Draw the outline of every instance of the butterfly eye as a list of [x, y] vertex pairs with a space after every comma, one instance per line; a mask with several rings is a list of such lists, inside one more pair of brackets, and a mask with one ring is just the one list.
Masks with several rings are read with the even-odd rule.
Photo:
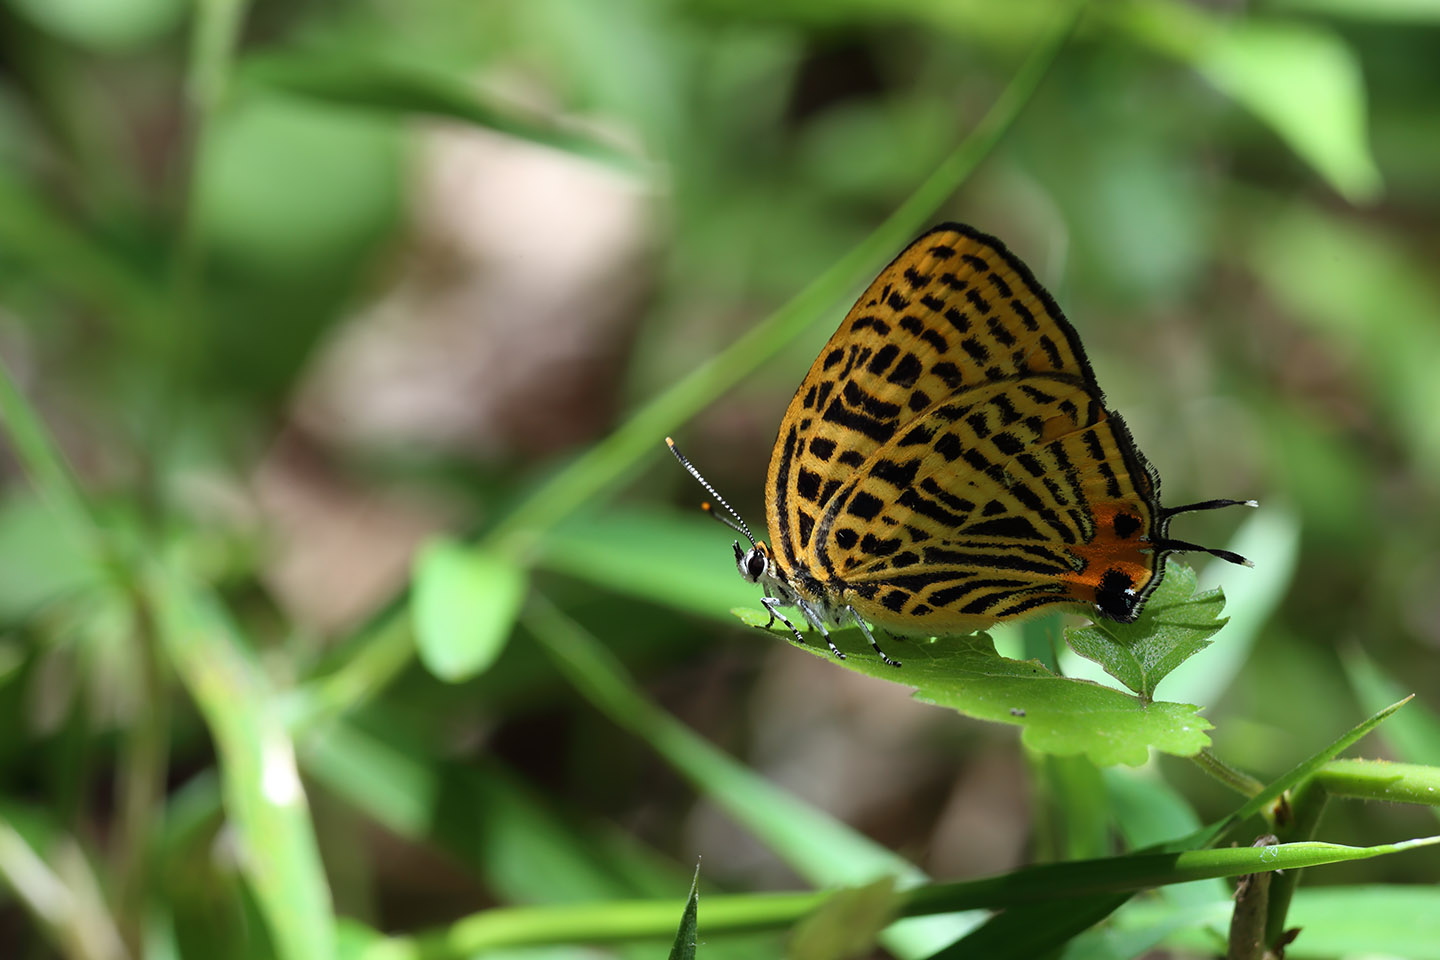
[[758, 550], [751, 550], [747, 555], [745, 559], [745, 569], [749, 579], [756, 580], [762, 575], [765, 569], [766, 565], [765, 559]]

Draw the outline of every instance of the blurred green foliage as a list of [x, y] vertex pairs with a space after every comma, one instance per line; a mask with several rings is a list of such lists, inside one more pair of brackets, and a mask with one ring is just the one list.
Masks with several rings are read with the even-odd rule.
[[[1182, 757], [1117, 770], [1025, 750], [1011, 731], [896, 701], [885, 685], [735, 627], [729, 609], [758, 599], [733, 573], [726, 535], [692, 511], [698, 490], [663, 454], [668, 431], [758, 527], [763, 469], [783, 405], [861, 283], [923, 226], [952, 217], [1001, 236], [1030, 263], [1082, 333], [1101, 382], [1166, 480], [1166, 501], [1256, 496], [1256, 518], [1186, 517], [1186, 539], [1232, 543], [1257, 570], [1200, 570], [1200, 589], [1224, 585], [1229, 623], [1158, 687], [1156, 710], [1199, 705], [1219, 756], [1267, 783], [1308, 755], [1312, 775], [1363, 717], [1417, 693], [1362, 749], [1414, 764], [1440, 764], [1440, 418], [1440, 284], [1428, 264], [1440, 247], [1440, 4], [1429, 0], [1271, 0], [1261, 3], [858, 0], [295, 0], [0, 0], [0, 725], [0, 955], [67, 958], [314, 957], [521, 956], [658, 956], [672, 938], [698, 855], [700, 957], [842, 956], [873, 948], [904, 959], [951, 948], [1026, 957], [1017, 930], [1070, 958], [1223, 950], [1228, 891], [1218, 879], [1014, 907], [992, 924], [978, 908], [883, 923], [892, 902], [939, 880], [1144, 849], [1226, 823], [1243, 845], [1268, 826]], [[1295, 957], [1436, 956], [1433, 851], [1289, 872]], [[1430, 810], [1313, 798], [1300, 819], [1327, 840], [1367, 847], [1435, 831]], [[1045, 622], [995, 630], [1001, 651], [1103, 679]], [[719, 893], [796, 885], [855, 888], [783, 937], [795, 917]], [[644, 900], [645, 920], [625, 928], [618, 900]], [[1128, 677], [1119, 643], [1090, 653]]]

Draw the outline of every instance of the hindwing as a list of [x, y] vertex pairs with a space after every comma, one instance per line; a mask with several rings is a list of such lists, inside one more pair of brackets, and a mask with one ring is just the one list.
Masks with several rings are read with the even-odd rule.
[[1155, 482], [1119, 417], [1106, 409], [1098, 392], [1073, 376], [1034, 375], [981, 384], [922, 410], [870, 456], [835, 493], [818, 520], [808, 551], [801, 559], [830, 592], [843, 595], [866, 619], [904, 631], [944, 633], [973, 629], [1049, 606], [1095, 603], [1102, 589], [1120, 594], [1109, 606], [1139, 606], [1155, 578], [1157, 558], [1150, 546], [1161, 526], [1155, 505]]

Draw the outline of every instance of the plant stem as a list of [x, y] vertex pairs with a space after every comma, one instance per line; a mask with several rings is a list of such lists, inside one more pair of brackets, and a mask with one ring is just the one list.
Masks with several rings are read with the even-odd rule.
[[[1227, 960], [1263, 960], [1266, 941], [1266, 914], [1270, 888], [1274, 872], [1267, 870], [1243, 876], [1239, 879], [1235, 897], [1236, 903], [1231, 919]], [[1275, 845], [1278, 841], [1274, 835], [1268, 834], [1257, 839], [1253, 847]]]
[[1191, 758], [1199, 768], [1214, 778], [1247, 798], [1253, 798], [1262, 792], [1265, 786], [1262, 782], [1223, 761], [1207, 747]]
[[[1314, 778], [1303, 781], [1289, 793], [1288, 816], [1285, 822], [1276, 824], [1276, 835], [1281, 842], [1308, 840], [1315, 835], [1328, 800], [1328, 794], [1318, 773]], [[1267, 948], [1277, 952], [1283, 941], [1286, 919], [1291, 901], [1302, 876], [1302, 869], [1282, 871], [1271, 880], [1265, 918], [1264, 941]], [[1345, 761], [1332, 761], [1327, 767]], [[1437, 775], [1440, 771], [1430, 770], [1432, 776]]]
[[155, 829], [163, 817], [169, 750], [169, 713], [165, 666], [149, 604], [137, 591], [131, 600], [136, 619], [134, 634], [136, 651], [140, 664], [140, 677], [136, 700], [138, 711], [124, 736], [116, 776], [119, 801], [120, 837], [117, 853], [118, 912], [125, 938], [133, 956], [141, 956], [146, 895], [149, 890]]

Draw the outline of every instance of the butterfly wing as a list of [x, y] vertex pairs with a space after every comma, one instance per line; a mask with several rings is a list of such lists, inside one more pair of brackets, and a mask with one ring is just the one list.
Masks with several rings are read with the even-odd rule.
[[782, 420], [767, 477], [767, 522], [779, 562], [790, 571], [813, 572], [811, 537], [828, 502], [901, 427], [938, 402], [982, 384], [1030, 374], [1066, 375], [1100, 395], [1077, 335], [1050, 296], [1000, 241], [960, 224], [941, 225], [917, 239], [886, 267], [858, 300], [802, 381]]
[[1065, 375], [1027, 375], [979, 385], [931, 405], [908, 422], [837, 490], [818, 520], [812, 544], [816, 575], [831, 593], [844, 597], [868, 620], [900, 631], [942, 634], [972, 630], [1052, 605], [1098, 604], [1115, 619], [1132, 619], [1157, 579], [1159, 557], [1150, 545], [1163, 526], [1155, 504], [1155, 480], [1118, 416], [1106, 410], [1099, 394], [1077, 377]]

